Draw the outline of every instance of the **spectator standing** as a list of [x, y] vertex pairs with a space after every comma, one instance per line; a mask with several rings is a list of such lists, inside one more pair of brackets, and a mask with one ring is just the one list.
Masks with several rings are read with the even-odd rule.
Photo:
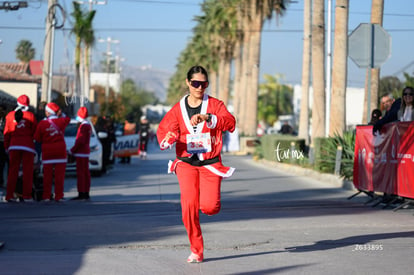
[[202, 66], [194, 66], [188, 71], [185, 83], [189, 90], [189, 94], [184, 96], [164, 117], [160, 123], [157, 132], [157, 136], [161, 149], [171, 148], [174, 143], [176, 144], [176, 159], [169, 164], [169, 172], [177, 174], [181, 196], [182, 220], [187, 231], [190, 243], [191, 253], [187, 260], [188, 263], [198, 263], [203, 261], [204, 243], [199, 218], [199, 211], [208, 215], [213, 215], [218, 213], [221, 207], [220, 192], [222, 179], [233, 174], [234, 168], [224, 166], [221, 161], [222, 139], [223, 132], [228, 131], [233, 132], [235, 128], [235, 117], [229, 113], [223, 102], [206, 94], [205, 90], [208, 86], [208, 73]]
[[87, 119], [88, 115], [88, 111], [86, 107], [81, 107], [78, 111], [76, 120], [80, 123], [77, 132], [75, 143], [71, 149], [69, 150], [69, 154], [73, 155], [76, 159], [77, 184], [78, 196], [71, 200], [90, 200], [90, 195], [89, 195], [91, 183], [91, 178], [89, 168], [90, 141], [92, 130], [90, 123]]
[[139, 154], [141, 159], [146, 159], [147, 157], [147, 150], [150, 133], [150, 125], [146, 117], [147, 116], [141, 116], [140, 121], [140, 132], [139, 130], [140, 135], [140, 139]]
[[414, 97], [414, 88], [408, 86], [403, 89], [402, 97], [401, 106], [398, 112], [398, 119], [401, 121], [414, 121], [413, 103]]
[[390, 111], [392, 105], [395, 101], [394, 97], [392, 93], [388, 93], [390, 94], [385, 94], [385, 95], [381, 97], [381, 109], [384, 113], [385, 116], [386, 114], [386, 113]]
[[378, 120], [382, 118], [382, 113], [380, 109], [374, 109], [371, 113], [371, 118], [369, 123], [367, 124], [370, 125], [374, 125]]
[[[137, 126], [132, 115], [129, 115], [125, 121], [124, 126], [124, 135], [132, 135], [137, 133]], [[121, 157], [121, 163], [130, 163], [131, 159], [131, 156]]]
[[386, 124], [387, 123], [398, 121], [398, 112], [401, 106], [401, 98], [394, 100], [392, 94], [387, 94], [381, 98], [381, 103], [385, 109], [385, 113], [383, 117], [376, 122], [373, 126], [373, 131], [374, 135], [377, 131], [381, 130], [382, 126]]
[[293, 134], [293, 130], [292, 126], [287, 122], [289, 121], [285, 121], [282, 126], [279, 132], [280, 133], [284, 135], [289, 135]]
[[[108, 164], [108, 160], [110, 152], [110, 143], [109, 134], [106, 125], [106, 120], [103, 116], [99, 116], [96, 121], [95, 125], [95, 129], [98, 135], [98, 137], [102, 145], [103, 172], [105, 173]], [[106, 133], [106, 137], [101, 137], [99, 133]]]
[[34, 114], [29, 111], [30, 100], [27, 95], [20, 95], [17, 100], [17, 106], [15, 110], [7, 113], [4, 131], [4, 147], [9, 156], [9, 170], [7, 182], [7, 190], [6, 199], [9, 203], [15, 201], [14, 194], [18, 177], [20, 166], [22, 163], [23, 173], [23, 195], [19, 198], [23, 201], [33, 201], [32, 195], [33, 177], [34, 157], [36, 153], [33, 138], [37, 125], [37, 121]]
[[0, 187], [4, 187], [4, 171], [7, 161], [8, 157], [4, 146], [4, 133], [3, 135], [4, 130], [6, 114], [6, 108], [4, 105], [0, 105]]
[[53, 180], [55, 184], [55, 195], [54, 199], [58, 202], [64, 199], [64, 181], [67, 159], [66, 144], [64, 138], [64, 131], [70, 121], [69, 117], [62, 113], [60, 108], [56, 103], [51, 102], [46, 105], [45, 110], [46, 118], [40, 121], [34, 136], [37, 142], [41, 143], [43, 170], [43, 201], [49, 201], [52, 194]]

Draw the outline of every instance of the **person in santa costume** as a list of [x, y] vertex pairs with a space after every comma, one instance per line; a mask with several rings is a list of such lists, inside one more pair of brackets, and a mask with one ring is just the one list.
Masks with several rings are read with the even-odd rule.
[[8, 113], [6, 120], [4, 131], [4, 146], [9, 155], [9, 170], [7, 182], [7, 189], [6, 200], [9, 202], [15, 201], [14, 194], [18, 177], [19, 170], [21, 163], [23, 170], [23, 190], [21, 200], [24, 201], [32, 201], [33, 174], [34, 158], [36, 152], [33, 138], [37, 125], [37, 121], [34, 114], [29, 111], [30, 100], [27, 95], [20, 95], [17, 100], [17, 106], [15, 110]]
[[76, 158], [77, 180], [77, 184], [78, 196], [71, 200], [87, 200], [90, 198], [89, 194], [91, 182], [91, 178], [89, 169], [90, 139], [92, 131], [91, 125], [87, 119], [88, 115], [88, 111], [86, 107], [81, 107], [77, 113], [77, 119], [80, 124], [77, 133], [74, 146], [70, 149], [68, 153], [72, 155]]
[[64, 138], [64, 133], [65, 129], [70, 122], [70, 118], [65, 116], [61, 111], [59, 106], [55, 103], [51, 102], [46, 105], [45, 110], [46, 117], [41, 121], [39, 123], [34, 136], [35, 140], [41, 144], [42, 152], [43, 176], [43, 201], [49, 201], [51, 197], [53, 180], [55, 184], [55, 194], [54, 199], [58, 202], [62, 200], [64, 196], [64, 181], [67, 159], [66, 144]]
[[164, 117], [160, 123], [157, 132], [157, 138], [162, 150], [170, 148], [175, 144], [176, 150], [176, 157], [175, 161], [170, 161], [168, 171], [177, 175], [180, 188], [181, 196], [182, 220], [187, 231], [190, 243], [191, 253], [186, 262], [198, 263], [203, 261], [204, 246], [202, 233], [199, 220], [199, 209], [203, 213], [209, 215], [217, 214], [221, 209], [220, 192], [222, 179], [231, 176], [235, 169], [231, 167], [225, 167], [222, 163], [221, 155], [222, 145], [222, 136], [224, 131], [234, 132], [235, 128], [235, 117], [229, 113], [223, 102], [206, 94], [205, 90], [208, 86], [208, 73], [202, 66], [194, 66], [187, 73], [186, 85], [189, 89], [189, 94], [184, 96]]

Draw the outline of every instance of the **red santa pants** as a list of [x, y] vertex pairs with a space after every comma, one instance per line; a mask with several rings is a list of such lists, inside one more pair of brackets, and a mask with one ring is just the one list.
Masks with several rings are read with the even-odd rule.
[[202, 166], [201, 167], [193, 166], [184, 162], [179, 162], [176, 168], [176, 172], [180, 187], [181, 195], [182, 219], [188, 235], [191, 247], [191, 251], [199, 255], [203, 254], [204, 249], [202, 233], [199, 220], [199, 210], [208, 215], [213, 215], [218, 213], [221, 207], [220, 196], [221, 183], [222, 177], [214, 174]]
[[77, 178], [77, 186], [78, 192], [89, 192], [90, 190], [91, 180], [89, 168], [89, 158], [85, 157], [76, 157]]
[[55, 188], [55, 200], [58, 201], [64, 197], [64, 181], [65, 175], [66, 163], [48, 163], [43, 165], [43, 200], [50, 199], [52, 191], [52, 184], [54, 178]]
[[23, 173], [22, 179], [23, 181], [23, 199], [28, 199], [32, 198], [33, 173], [34, 159], [34, 153], [28, 151], [22, 150], [9, 150], [9, 167], [7, 183], [7, 189], [6, 200], [13, 198], [18, 178], [19, 168], [22, 163]]

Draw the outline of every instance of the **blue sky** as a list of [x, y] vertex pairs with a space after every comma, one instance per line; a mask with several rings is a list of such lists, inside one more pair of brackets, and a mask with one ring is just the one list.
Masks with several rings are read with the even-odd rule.
[[[192, 34], [192, 29], [195, 25], [194, 16], [200, 15], [200, 0], [109, 0], [106, 5], [93, 5], [97, 12], [94, 24], [97, 38], [110, 38], [119, 40], [120, 44], [113, 44], [110, 51], [125, 59], [124, 64], [138, 67], [150, 65], [154, 68], [171, 72], [174, 71], [180, 52], [184, 49]], [[290, 5], [285, 16], [276, 21], [266, 22], [262, 37], [261, 74], [282, 74], [286, 83], [297, 84], [301, 81], [303, 22], [303, 1], [299, 0]], [[47, 12], [47, 0], [31, 0], [28, 7], [15, 11], [0, 10], [0, 62], [16, 62], [14, 48], [21, 39], [31, 40], [37, 52], [36, 59], [42, 59], [45, 34], [44, 24]], [[414, 61], [413, 41], [414, 33], [414, 0], [394, 0], [385, 2], [383, 27], [391, 34], [392, 44], [391, 58], [381, 67], [381, 76], [394, 75]], [[64, 30], [56, 30], [55, 41], [54, 68], [63, 72], [73, 64], [74, 37], [69, 34], [71, 16], [67, 15]], [[350, 17], [349, 28], [350, 32], [361, 23], [368, 23], [370, 19], [371, 0], [350, 0]], [[354, 87], [364, 87], [365, 70], [357, 67], [349, 58], [348, 69], [348, 85]], [[94, 49], [93, 63], [98, 63], [106, 49], [107, 43], [97, 43]], [[59, 0], [59, 3], [68, 14], [72, 11], [72, 1]], [[89, 9], [88, 0], [84, 0], [84, 8]], [[410, 66], [407, 70], [412, 75], [414, 66]], [[332, 6], [336, 6], [334, 0]], [[334, 21], [334, 13], [331, 20]]]

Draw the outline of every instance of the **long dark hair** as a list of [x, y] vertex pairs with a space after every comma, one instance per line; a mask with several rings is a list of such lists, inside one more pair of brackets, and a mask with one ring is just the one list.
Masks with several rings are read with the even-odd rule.
[[192, 79], [193, 75], [197, 73], [201, 73], [201, 74], [205, 75], [206, 79], [207, 82], [208, 80], [208, 74], [206, 70], [206, 69], [199, 65], [191, 67], [187, 74], [187, 78], [189, 82]]
[[404, 112], [404, 111], [406, 107], [406, 105], [403, 94], [404, 94], [404, 92], [408, 91], [412, 93], [414, 93], [414, 88], [410, 86], [406, 86], [402, 91], [402, 96], [401, 105], [400, 109]]

